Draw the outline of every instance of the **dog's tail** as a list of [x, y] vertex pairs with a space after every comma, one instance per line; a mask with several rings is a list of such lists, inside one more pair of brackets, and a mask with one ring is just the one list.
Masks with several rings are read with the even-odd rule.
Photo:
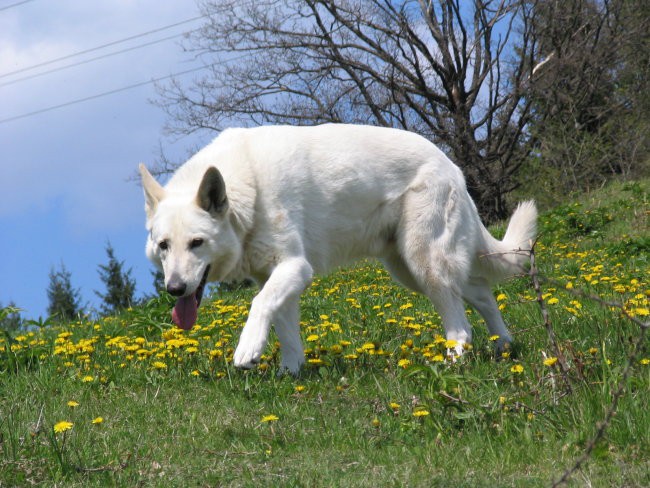
[[532, 247], [537, 231], [537, 218], [538, 214], [535, 202], [531, 200], [519, 204], [511, 218], [503, 240], [499, 241], [490, 235], [487, 229], [483, 230], [485, 246], [484, 250], [480, 252], [479, 259], [489, 281], [494, 282], [525, 272], [525, 267], [529, 260]]

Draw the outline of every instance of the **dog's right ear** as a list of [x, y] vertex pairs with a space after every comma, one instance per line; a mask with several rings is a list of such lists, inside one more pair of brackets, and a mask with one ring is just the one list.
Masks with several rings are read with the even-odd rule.
[[145, 210], [148, 220], [152, 218], [156, 210], [158, 203], [164, 198], [165, 194], [163, 187], [157, 182], [147, 169], [144, 164], [140, 163], [139, 168], [141, 176], [141, 180], [144, 191], [145, 199]]

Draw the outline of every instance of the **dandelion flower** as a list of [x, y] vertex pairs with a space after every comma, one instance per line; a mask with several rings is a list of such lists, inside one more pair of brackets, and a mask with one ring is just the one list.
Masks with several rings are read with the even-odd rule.
[[511, 367], [510, 371], [516, 374], [520, 374], [523, 373], [524, 369], [523, 365], [519, 364], [516, 364]]
[[503, 294], [505, 293], [500, 293], [496, 298], [497, 301], [503, 301], [507, 299], [507, 295]]
[[446, 340], [444, 346], [448, 349], [452, 349], [458, 346], [458, 342], [455, 340]]
[[167, 364], [163, 362], [159, 361], [156, 361], [152, 364], [155, 369], [164, 370], [162, 369], [167, 369]]
[[430, 415], [430, 413], [428, 410], [421, 408], [419, 409], [418, 409], [413, 412], [413, 416], [418, 417], [424, 417]]
[[556, 357], [550, 357], [546, 359], [543, 362], [544, 365], [547, 366], [551, 367], [552, 366], [557, 362], [558, 358]]
[[279, 420], [279, 417], [273, 414], [269, 414], [262, 417], [261, 422], [263, 423], [267, 423], [274, 422]]
[[400, 404], [399, 404], [395, 402], [391, 402], [390, 404], [389, 402], [389, 407], [394, 411], [398, 411], [400, 408]]
[[405, 369], [411, 364], [411, 361], [407, 359], [402, 359], [398, 361], [398, 366]]
[[99, 416], [92, 420], [91, 423], [96, 425], [99, 424], [103, 423], [104, 420], [103, 417]]
[[294, 391], [297, 393], [300, 393], [304, 391], [305, 390], [305, 386], [303, 385], [297, 385], [294, 387]]
[[61, 421], [57, 423], [56, 423], [53, 428], [55, 433], [62, 433], [72, 429], [73, 425], [75, 425], [71, 422], [67, 421]]
[[499, 335], [493, 335], [489, 337], [489, 341], [493, 342], [497, 341], [500, 337]]
[[72, 407], [70, 408], [74, 408], [80, 405], [79, 404], [79, 403], [73, 400], [67, 402], [67, 406]]
[[310, 334], [306, 339], [307, 342], [314, 342], [319, 340], [319, 335], [315, 334]]
[[90, 375], [86, 375], [88, 376], [84, 376], [81, 381], [85, 383], [92, 382], [94, 381], [94, 377]]
[[640, 364], [643, 365], [650, 365], [650, 358], [644, 358], [640, 360]]

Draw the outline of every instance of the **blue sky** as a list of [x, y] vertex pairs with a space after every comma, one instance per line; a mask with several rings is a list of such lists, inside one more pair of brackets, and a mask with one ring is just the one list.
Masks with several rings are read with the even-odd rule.
[[[0, 303], [7, 305], [11, 300], [23, 310], [23, 317], [34, 318], [46, 315], [49, 272], [63, 263], [71, 274], [73, 287], [80, 289], [83, 302], [96, 307], [100, 302], [93, 290], [104, 291], [97, 271], [98, 265], [106, 263], [105, 245], [110, 241], [118, 258], [132, 268], [139, 296], [152, 291], [151, 267], [144, 254], [145, 231], [142, 190], [132, 179], [139, 162], [152, 163], [158, 155], [160, 146], [171, 159], [181, 159], [190, 149], [209, 141], [211, 134], [172, 140], [164, 135], [165, 113], [149, 102], [157, 96], [154, 85], [150, 84], [23, 118], [5, 120], [192, 69], [201, 64], [180, 47], [181, 37], [58, 71], [54, 69], [185, 32], [200, 26], [200, 19], [58, 62], [11, 74], [18, 70], [168, 26], [199, 15], [196, 3], [185, 0], [95, 0], [91, 2], [75, 0], [0, 0]], [[19, 79], [47, 71], [52, 72], [24, 80]], [[190, 82], [191, 73], [179, 78]]]

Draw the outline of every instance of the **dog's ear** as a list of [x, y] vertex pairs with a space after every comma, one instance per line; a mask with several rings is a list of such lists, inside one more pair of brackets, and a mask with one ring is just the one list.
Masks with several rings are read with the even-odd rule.
[[164, 198], [165, 194], [163, 187], [157, 182], [147, 169], [144, 164], [140, 163], [139, 168], [141, 176], [141, 180], [144, 191], [145, 199], [145, 211], [148, 219], [152, 218], [159, 202]]
[[204, 210], [211, 213], [220, 213], [226, 210], [228, 204], [225, 183], [221, 174], [215, 167], [210, 167], [204, 174], [196, 199], [198, 206]]

